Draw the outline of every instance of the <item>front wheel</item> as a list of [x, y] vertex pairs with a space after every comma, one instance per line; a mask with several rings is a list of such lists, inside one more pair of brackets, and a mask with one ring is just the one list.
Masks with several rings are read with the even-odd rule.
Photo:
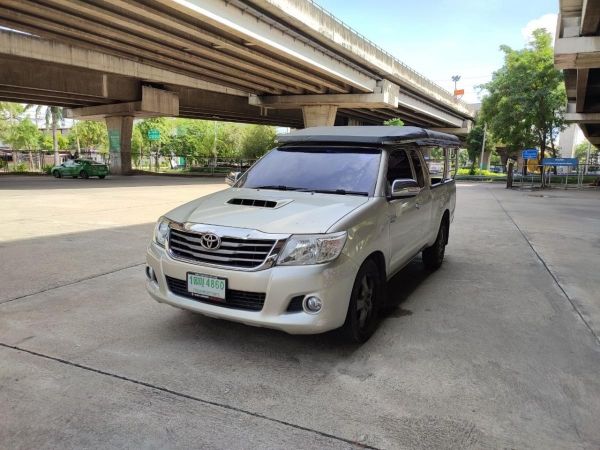
[[54, 172], [53, 170], [53, 176], [56, 178], [61, 178], [62, 175], [61, 174], [59, 170], [55, 170]]
[[99, 179], [105, 179], [106, 176], [104, 175], [99, 175]]
[[342, 331], [348, 340], [355, 343], [363, 343], [367, 341], [376, 329], [377, 325], [377, 319], [379, 308], [382, 302], [384, 284], [382, 275], [376, 263], [371, 258], [363, 263], [356, 277], [353, 287], [346, 318]]
[[79, 176], [82, 178], [87, 179], [89, 176], [87, 172], [83, 170], [81, 172], [80, 170]]
[[423, 263], [428, 270], [436, 270], [442, 265], [445, 253], [445, 248], [447, 243], [448, 231], [449, 226], [446, 220], [443, 220], [440, 226], [436, 240], [433, 245], [423, 250], [422, 255]]

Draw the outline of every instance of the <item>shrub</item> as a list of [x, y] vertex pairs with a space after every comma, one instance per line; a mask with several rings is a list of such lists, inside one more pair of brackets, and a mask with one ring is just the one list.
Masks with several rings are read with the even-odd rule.
[[44, 173], [50, 175], [53, 167], [53, 165], [49, 164], [44, 164], [42, 169]]
[[14, 172], [19, 173], [23, 173], [27, 172], [28, 167], [27, 164], [23, 163], [19, 163], [15, 165]]

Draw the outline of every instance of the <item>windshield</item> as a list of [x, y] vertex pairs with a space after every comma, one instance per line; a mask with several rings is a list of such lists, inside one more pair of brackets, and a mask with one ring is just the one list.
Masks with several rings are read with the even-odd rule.
[[376, 183], [380, 160], [381, 150], [372, 148], [346, 147], [285, 147], [272, 150], [254, 165], [242, 178], [236, 187], [286, 190], [294, 190], [329, 193], [345, 195], [373, 195]]

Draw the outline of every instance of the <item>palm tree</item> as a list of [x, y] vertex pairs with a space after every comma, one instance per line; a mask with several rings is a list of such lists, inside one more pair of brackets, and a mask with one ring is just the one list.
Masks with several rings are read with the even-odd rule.
[[54, 165], [60, 165], [60, 158], [58, 146], [57, 131], [59, 122], [64, 122], [64, 108], [56, 106], [32, 105], [26, 105], [26, 110], [34, 106], [36, 107], [35, 114], [37, 123], [40, 115], [43, 108], [45, 108], [45, 121], [46, 129], [51, 127], [52, 131], [54, 158]]

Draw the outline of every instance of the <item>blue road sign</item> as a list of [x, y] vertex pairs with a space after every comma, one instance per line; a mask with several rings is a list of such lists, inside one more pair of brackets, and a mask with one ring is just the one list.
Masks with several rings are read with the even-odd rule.
[[538, 155], [538, 150], [536, 149], [524, 149], [522, 152], [522, 158], [525, 159], [537, 159]]
[[578, 159], [576, 158], [545, 158], [542, 163], [545, 166], [577, 166], [578, 164]]

